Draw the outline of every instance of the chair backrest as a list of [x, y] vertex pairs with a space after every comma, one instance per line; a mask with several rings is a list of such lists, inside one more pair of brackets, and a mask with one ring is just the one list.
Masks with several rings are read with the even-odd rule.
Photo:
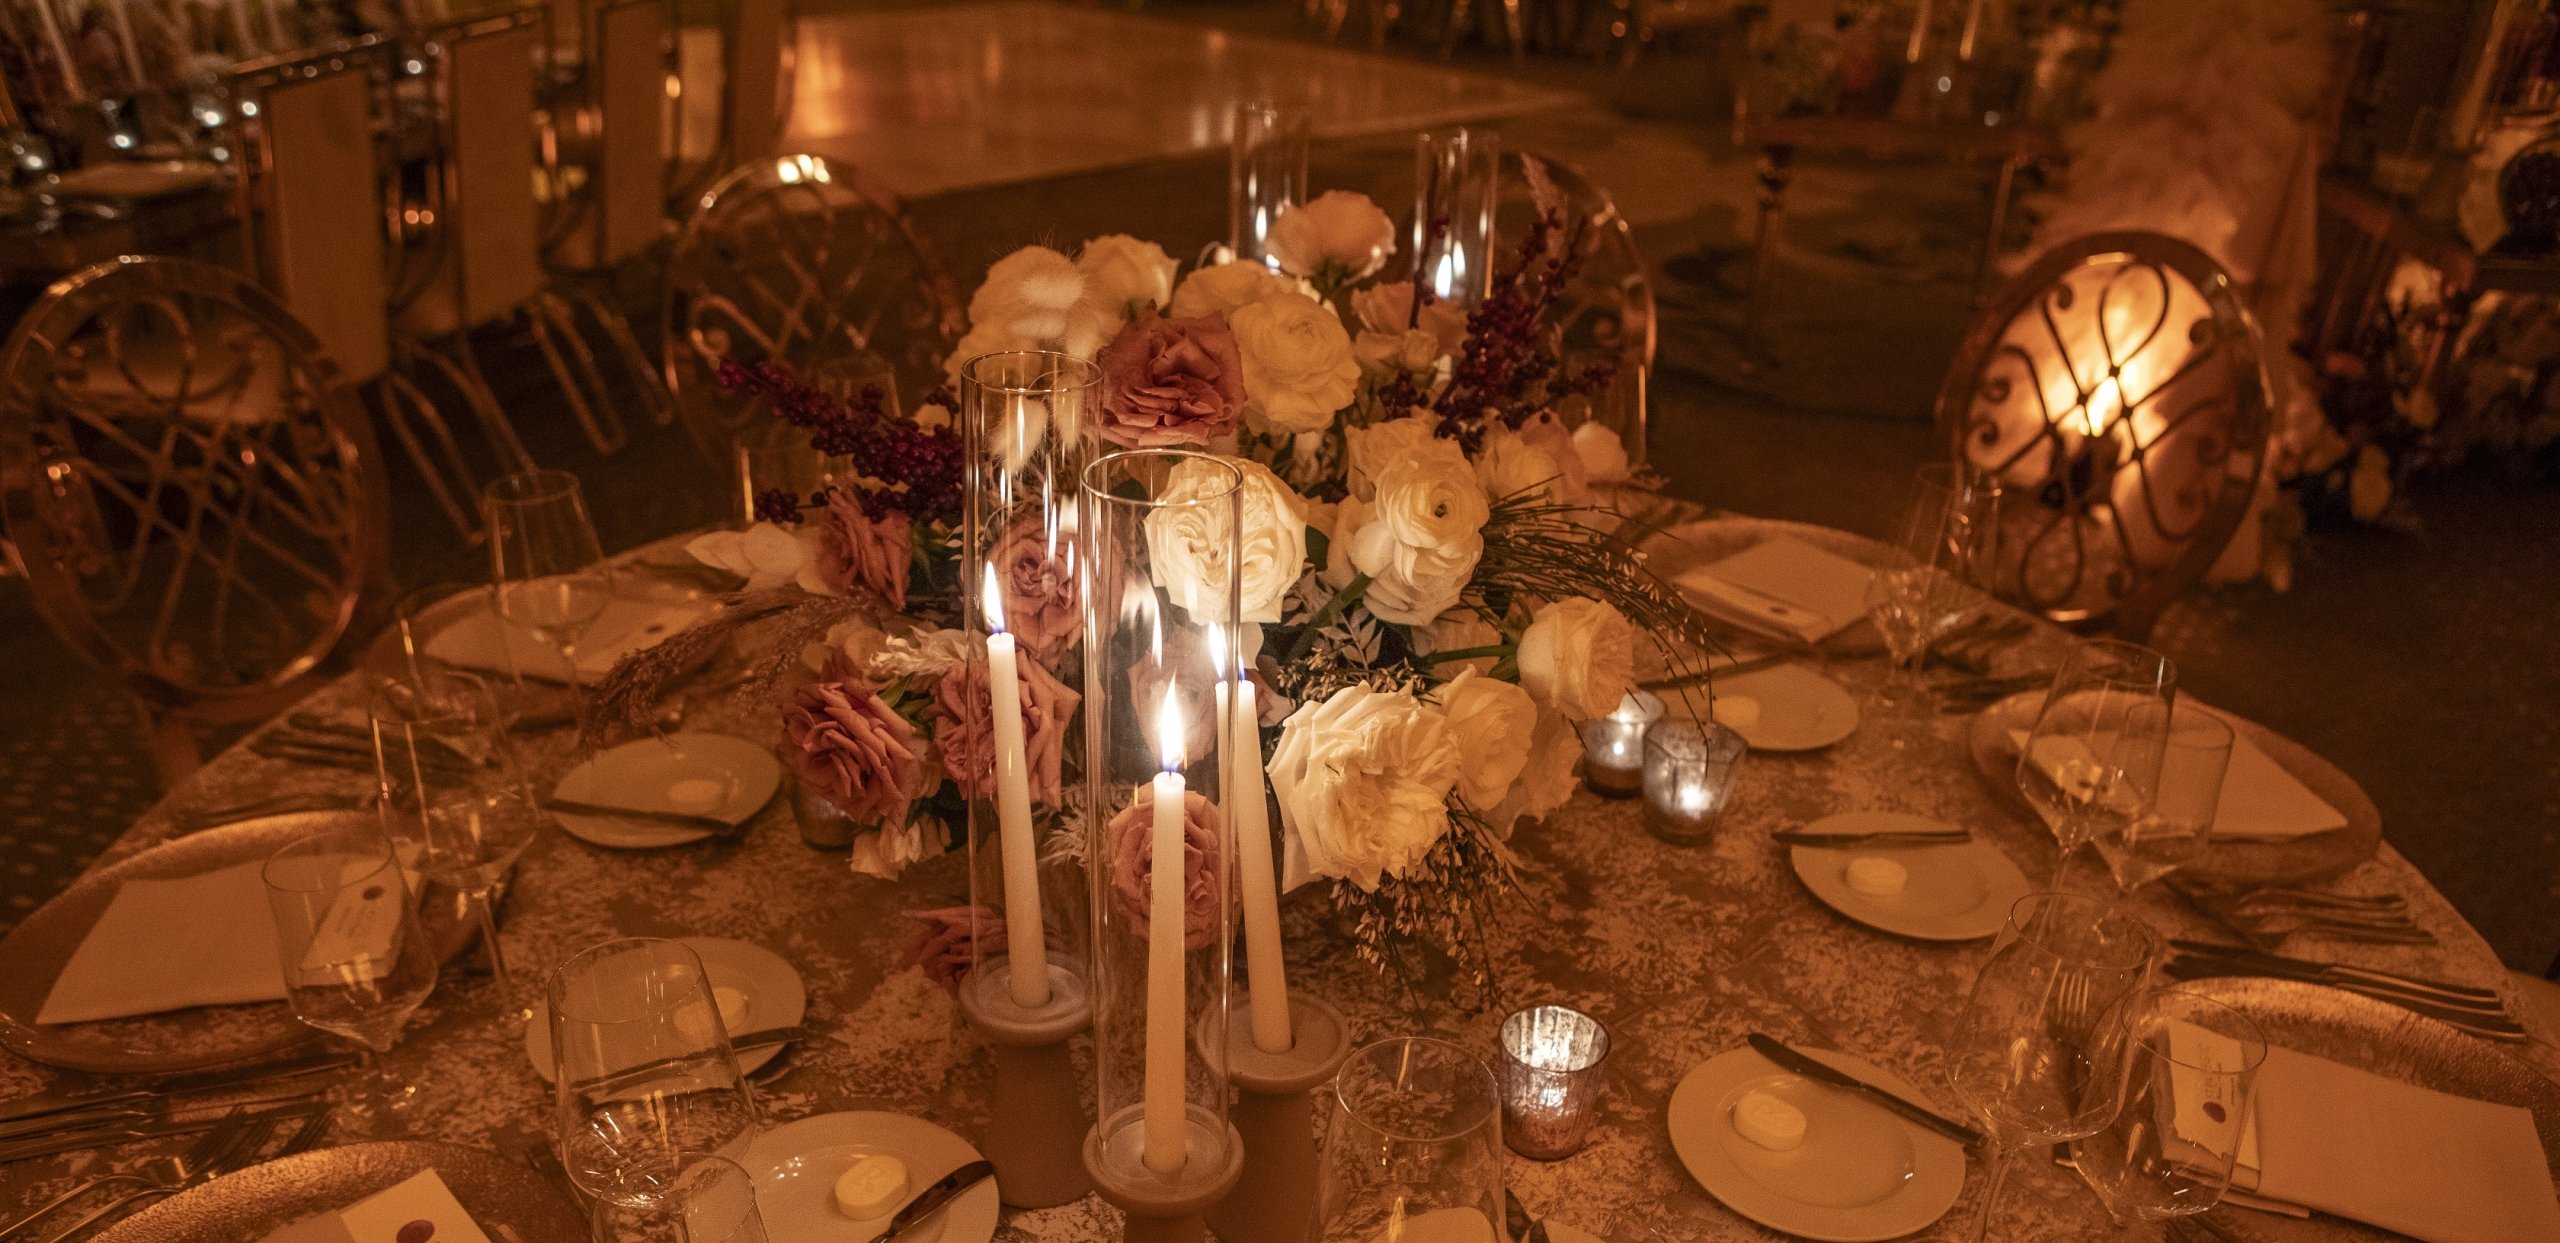
[[321, 52], [256, 62], [235, 71], [235, 97], [241, 100], [235, 149], [245, 153], [243, 228], [254, 271], [314, 333], [350, 383], [363, 384], [382, 374], [389, 364], [389, 278], [386, 265], [386, 225], [375, 124], [376, 106], [387, 81], [388, 43], [369, 38]]
[[252, 701], [284, 691], [348, 639], [361, 591], [384, 562], [387, 485], [362, 406], [312, 334], [266, 291], [227, 270], [182, 259], [123, 257], [59, 281], [20, 319], [0, 352], [0, 468], [7, 526], [40, 613], [82, 655], [127, 677], [141, 694], [165, 706]]
[[[1568, 162], [1535, 152], [1523, 152], [1505, 161], [1520, 177], [1507, 177], [1498, 222], [1502, 239], [1516, 239], [1539, 197], [1555, 202], [1570, 224], [1580, 224], [1579, 269], [1552, 316], [1566, 370], [1604, 362], [1615, 366], [1609, 385], [1592, 394], [1587, 416], [1621, 435], [1633, 467], [1645, 465], [1649, 380], [1658, 342], [1656, 305], [1649, 271], [1631, 227], [1608, 192]], [[1514, 258], [1508, 240], [1495, 246], [1497, 269]]]
[[751, 162], [727, 174], [702, 195], [669, 254], [664, 306], [665, 379], [692, 436], [714, 464], [728, 470], [738, 431], [753, 414], [739, 398], [719, 391], [712, 377], [724, 356], [745, 362], [778, 361], [808, 372], [877, 358], [897, 376], [900, 401], [910, 403], [941, 381], [941, 362], [966, 329], [962, 304], [936, 255], [908, 220], [894, 195], [866, 183], [848, 163], [798, 153]]
[[1998, 550], [1989, 585], [1997, 594], [2054, 620], [2145, 635], [2163, 608], [2201, 580], [2248, 512], [2267, 453], [2270, 416], [2259, 334], [2228, 275], [2206, 254], [2184, 241], [2152, 233], [2109, 233], [2057, 245], [2009, 285], [1969, 332], [1942, 386], [1935, 413], [1955, 459], [1997, 477], [2003, 489]]
[[721, 136], [724, 168], [773, 155], [782, 132], [783, 108], [784, 35], [789, 14], [789, 0], [729, 0], [724, 16]]
[[506, 317], [538, 294], [543, 286], [534, 169], [538, 138], [535, 113], [535, 56], [543, 41], [543, 9], [528, 8], [447, 26], [431, 36], [430, 43], [441, 50], [436, 85], [445, 138], [440, 235], [446, 240], [439, 278], [448, 281], [460, 328]]
[[665, 0], [614, 0], [596, 13], [597, 42], [587, 70], [594, 76], [594, 108], [599, 125], [597, 165], [589, 192], [595, 195], [596, 265], [608, 267], [645, 252], [662, 238], [665, 219], [663, 192], [665, 163], [661, 144], [670, 17]]

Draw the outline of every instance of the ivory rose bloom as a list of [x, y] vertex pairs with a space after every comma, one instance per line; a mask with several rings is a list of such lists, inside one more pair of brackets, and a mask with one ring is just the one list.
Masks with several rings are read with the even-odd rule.
[[1550, 498], [1562, 479], [1562, 470], [1550, 454], [1497, 422], [1484, 435], [1474, 462], [1476, 475], [1487, 497], [1496, 500], [1516, 496], [1542, 500]]
[[1269, 251], [1287, 273], [1312, 278], [1329, 268], [1342, 274], [1341, 279], [1360, 280], [1375, 273], [1395, 249], [1394, 223], [1366, 194], [1332, 189], [1304, 203], [1283, 204], [1266, 238]]
[[859, 588], [879, 596], [893, 611], [905, 608], [911, 563], [910, 517], [891, 508], [875, 519], [868, 514], [849, 488], [833, 488], [818, 524], [819, 534], [816, 562], [820, 575], [837, 595]]
[[1265, 428], [1293, 432], [1319, 431], [1331, 425], [1337, 412], [1352, 401], [1361, 371], [1346, 330], [1333, 312], [1312, 298], [1293, 293], [1250, 303], [1233, 311], [1228, 319], [1243, 361], [1248, 415]]
[[1374, 498], [1376, 476], [1391, 462], [1425, 453], [1455, 456], [1463, 462], [1463, 451], [1456, 442], [1438, 438], [1438, 420], [1429, 414], [1417, 414], [1346, 430], [1348, 464], [1347, 485], [1352, 496], [1364, 501]]
[[1186, 318], [1229, 313], [1251, 303], [1296, 292], [1295, 282], [1274, 272], [1259, 262], [1238, 260], [1194, 270], [1175, 288], [1169, 310], [1172, 316]]
[[1229, 532], [1223, 505], [1182, 503], [1214, 498], [1228, 486], [1228, 476], [1211, 463], [1194, 459], [1176, 465], [1158, 499], [1166, 503], [1146, 515], [1145, 532], [1158, 583], [1196, 621], [1278, 622], [1287, 593], [1303, 574], [1306, 558], [1307, 503], [1265, 466], [1245, 459], [1224, 459], [1242, 478], [1234, 503], [1240, 508], [1241, 556], [1237, 569], [1239, 617], [1228, 619], [1220, 592], [1228, 572], [1224, 542]]
[[1461, 451], [1453, 442], [1433, 440], [1426, 448], [1385, 464], [1374, 479], [1373, 516], [1403, 545], [1433, 550], [1482, 549], [1481, 531], [1490, 516], [1488, 503]]
[[1127, 318], [1144, 306], [1164, 307], [1170, 303], [1177, 264], [1159, 245], [1124, 234], [1114, 234], [1088, 240], [1080, 250], [1074, 265], [1085, 280], [1084, 299], [1117, 317]]
[[1574, 720], [1590, 720], [1614, 711], [1634, 685], [1634, 628], [1614, 606], [1590, 599], [1569, 598], [1538, 608], [1520, 639], [1516, 655], [1522, 683], [1543, 706]]
[[1527, 692], [1515, 684], [1497, 680], [1469, 668], [1434, 692], [1432, 699], [1442, 707], [1453, 740], [1463, 758], [1456, 790], [1470, 807], [1488, 811], [1503, 800], [1527, 763], [1539, 711]]
[[1507, 839], [1519, 820], [1543, 818], [1569, 800], [1576, 786], [1576, 772], [1583, 750], [1579, 730], [1557, 713], [1541, 711], [1528, 748], [1528, 757], [1509, 794], [1484, 817], [1497, 834]]
[[1294, 888], [1318, 877], [1344, 879], [1373, 892], [1383, 878], [1399, 877], [1429, 852], [1449, 829], [1447, 799], [1458, 781], [1461, 756], [1441, 710], [1404, 694], [1351, 685], [1322, 702], [1303, 705], [1285, 721], [1268, 770], [1283, 818], [1285, 887]]
[[[1151, 900], [1153, 877], [1153, 785], [1137, 786], [1137, 796], [1111, 819], [1105, 835], [1109, 887], [1134, 934], [1142, 941], [1151, 935]], [[1215, 929], [1221, 901], [1217, 890], [1219, 829], [1218, 811], [1203, 794], [1188, 789], [1184, 793], [1183, 907], [1185, 948], [1196, 949], [1206, 945]]]
[[1099, 432], [1105, 439], [1127, 447], [1198, 445], [1233, 432], [1245, 395], [1243, 370], [1233, 337], [1219, 317], [1163, 318], [1150, 308], [1143, 308], [1095, 358], [1100, 370]]
[[1081, 638], [1080, 592], [1068, 558], [1053, 551], [1052, 540], [1038, 512], [1028, 512], [1015, 519], [998, 537], [993, 554], [1007, 633], [1013, 634], [1020, 649], [1042, 663], [1054, 663], [1062, 652]]
[[1413, 313], [1414, 284], [1409, 280], [1376, 284], [1351, 293], [1350, 304], [1364, 331], [1399, 334], [1412, 327], [1432, 333], [1442, 354], [1455, 354], [1465, 339], [1467, 315], [1461, 307], [1443, 300], [1425, 304], [1418, 316]]
[[782, 715], [788, 756], [800, 779], [858, 823], [894, 826], [904, 822], [909, 803], [928, 789], [931, 775], [924, 764], [925, 743], [913, 726], [874, 694], [853, 682], [821, 680], [800, 688]]

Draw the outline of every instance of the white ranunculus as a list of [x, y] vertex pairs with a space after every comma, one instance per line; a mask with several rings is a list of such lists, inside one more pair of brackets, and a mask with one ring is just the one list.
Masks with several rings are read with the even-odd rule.
[[1454, 354], [1464, 341], [1466, 332], [1466, 312], [1457, 304], [1439, 300], [1424, 306], [1418, 316], [1413, 313], [1413, 283], [1408, 281], [1373, 284], [1350, 294], [1351, 308], [1365, 330], [1398, 334], [1411, 327], [1432, 333], [1443, 354]]
[[1597, 718], [1617, 709], [1634, 684], [1634, 630], [1629, 620], [1612, 605], [1591, 599], [1569, 598], [1538, 608], [1520, 639], [1516, 655], [1522, 683], [1544, 707], [1577, 721]]
[[1486, 495], [1456, 442], [1434, 439], [1416, 450], [1383, 465], [1373, 479], [1372, 511], [1401, 544], [1436, 551], [1482, 547], [1482, 530], [1490, 515]]
[[1540, 712], [1529, 748], [1527, 760], [1505, 799], [1483, 817], [1497, 835], [1507, 839], [1519, 820], [1542, 818], [1568, 802], [1576, 786], [1576, 771], [1583, 750], [1579, 732], [1572, 723], [1552, 712]]
[[1085, 298], [1124, 320], [1140, 305], [1152, 304], [1160, 308], [1170, 304], [1178, 264], [1159, 245], [1124, 234], [1110, 234], [1087, 241], [1079, 252], [1075, 265], [1086, 281]]
[[[1504, 642], [1502, 632], [1475, 612], [1462, 610], [1447, 613], [1426, 625], [1414, 628], [1411, 638], [1417, 654], [1426, 657], [1442, 652], [1458, 651], [1492, 646]], [[1434, 672], [1453, 677], [1461, 670], [1472, 670], [1489, 675], [1498, 661], [1493, 657], [1477, 657], [1464, 660], [1433, 664]]]
[[1523, 688], [1467, 669], [1433, 693], [1446, 715], [1448, 727], [1462, 758], [1457, 791], [1470, 807], [1489, 811], [1503, 800], [1527, 764], [1539, 710]]
[[1259, 262], [1236, 260], [1195, 270], [1181, 280], [1173, 293], [1168, 315], [1181, 319], [1217, 314], [1230, 314], [1248, 304], [1298, 291], [1296, 282], [1278, 274]]
[[1323, 702], [1303, 705], [1285, 721], [1267, 773], [1282, 814], [1285, 888], [1293, 888], [1319, 878], [1346, 879], [1371, 892], [1385, 878], [1398, 877], [1426, 855], [1450, 828], [1447, 801], [1459, 778], [1460, 755], [1443, 712], [1408, 695], [1356, 685], [1342, 689]]
[[757, 522], [744, 531], [716, 531], [698, 537], [687, 544], [687, 552], [699, 562], [746, 577], [746, 591], [763, 591], [793, 583], [814, 594], [829, 594], [817, 570], [813, 547], [817, 523], [806, 523], [802, 534], [771, 523]]
[[1618, 433], [1595, 422], [1587, 422], [1574, 430], [1571, 443], [1581, 461], [1586, 479], [1594, 484], [1611, 484], [1623, 482], [1631, 478], [1630, 454]]
[[1456, 442], [1437, 437], [1438, 418], [1427, 414], [1417, 414], [1346, 430], [1347, 463], [1347, 485], [1352, 496], [1365, 501], [1375, 496], [1374, 479], [1389, 463], [1423, 453], [1451, 453], [1463, 460], [1463, 451]]
[[1552, 499], [1563, 473], [1551, 455], [1497, 422], [1488, 429], [1481, 441], [1474, 465], [1477, 478], [1488, 499], [1499, 500], [1516, 495], [1542, 500]]
[[1228, 318], [1243, 363], [1247, 418], [1263, 429], [1308, 432], [1325, 430], [1356, 393], [1360, 370], [1348, 333], [1334, 313], [1311, 297], [1292, 293], [1251, 303], [1233, 311]]
[[1350, 279], [1363, 279], [1375, 273], [1395, 249], [1394, 224], [1385, 212], [1364, 194], [1334, 189], [1304, 203], [1283, 204], [1267, 236], [1267, 249], [1286, 272], [1311, 278], [1327, 266], [1340, 269]]
[[[1227, 485], [1226, 475], [1204, 460], [1190, 459], [1175, 466], [1158, 501], [1166, 502], [1146, 515], [1145, 532], [1156, 581], [1196, 622], [1229, 622], [1222, 593], [1229, 571], [1225, 506], [1214, 504], [1181, 504], [1213, 497]], [[1280, 621], [1286, 595], [1303, 574], [1306, 558], [1306, 502], [1261, 463], [1229, 458], [1244, 479], [1237, 495], [1243, 550], [1236, 572], [1241, 621], [1259, 623]]]
[[1408, 626], [1427, 625], [1459, 603], [1483, 550], [1480, 532], [1448, 548], [1404, 544], [1371, 504], [1354, 498], [1341, 503], [1332, 544], [1335, 579], [1348, 579], [1338, 571], [1343, 564], [1371, 579], [1362, 599], [1367, 610], [1380, 619]]

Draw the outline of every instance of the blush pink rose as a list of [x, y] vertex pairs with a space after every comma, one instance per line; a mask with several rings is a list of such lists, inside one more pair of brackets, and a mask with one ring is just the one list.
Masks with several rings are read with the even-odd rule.
[[1062, 653], [1080, 639], [1082, 626], [1079, 590], [1069, 561], [1053, 554], [1038, 513], [1020, 516], [999, 535], [993, 557], [1003, 597], [1004, 622], [1020, 648], [1039, 662], [1053, 664]]
[[927, 773], [923, 760], [925, 745], [915, 728], [876, 695], [851, 682], [817, 681], [800, 688], [782, 715], [791, 761], [799, 777], [858, 823], [887, 825], [903, 820], [908, 804], [922, 791]]
[[905, 607], [911, 559], [909, 516], [892, 508], [877, 519], [871, 518], [848, 488], [831, 490], [827, 506], [821, 516], [818, 567], [822, 578], [834, 591], [843, 592], [858, 588], [877, 594], [895, 611]]
[[1146, 308], [1095, 356], [1101, 370], [1100, 435], [1128, 448], [1202, 443], [1233, 431], [1244, 399], [1244, 371], [1237, 346], [1222, 317], [1166, 318]]
[[[992, 733], [992, 696], [986, 659], [973, 658], [953, 663], [936, 684], [933, 698], [943, 720], [935, 734], [944, 771], [968, 798], [979, 799], [993, 797], [995, 761]], [[1038, 661], [1016, 661], [1024, 720], [1030, 794], [1033, 801], [1055, 806], [1060, 800], [1060, 772], [1067, 730], [1081, 697], [1051, 675]]]
[[[1153, 784], [1139, 787], [1146, 794], [1112, 817], [1106, 839], [1111, 890], [1141, 940], [1150, 936], [1153, 824]], [[1215, 880], [1219, 873], [1217, 811], [1202, 794], [1184, 791], [1184, 937], [1186, 948], [1196, 949], [1208, 944], [1221, 908]]]
[[1008, 931], [1000, 913], [986, 906], [958, 906], [903, 913], [913, 923], [907, 943], [907, 962], [922, 968], [928, 977], [955, 993], [979, 956], [997, 956], [1007, 952]]

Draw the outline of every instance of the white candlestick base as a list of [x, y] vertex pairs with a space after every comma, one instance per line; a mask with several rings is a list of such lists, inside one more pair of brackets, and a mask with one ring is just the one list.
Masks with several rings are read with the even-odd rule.
[[1084, 979], [1069, 964], [1053, 957], [1048, 961], [1049, 1003], [1036, 1008], [1020, 1007], [1010, 996], [1007, 958], [999, 956], [986, 959], [963, 980], [959, 1004], [974, 1028], [991, 1046], [995, 1069], [988, 1127], [979, 1147], [993, 1166], [1001, 1201], [1021, 1208], [1040, 1208], [1073, 1202], [1092, 1190], [1092, 1180], [1076, 1154], [1080, 1137], [1090, 1131], [1086, 1094], [1079, 1087], [1067, 1042], [1090, 1025], [1091, 1011]]
[[1205, 1213], [1231, 1192], [1243, 1172], [1243, 1141], [1232, 1126], [1222, 1126], [1211, 1111], [1195, 1106], [1186, 1109], [1187, 1159], [1181, 1170], [1169, 1176], [1155, 1174], [1143, 1161], [1142, 1107], [1130, 1105], [1087, 1133], [1083, 1146], [1083, 1161], [1100, 1196], [1125, 1214], [1123, 1243], [1199, 1243], [1207, 1237]]

